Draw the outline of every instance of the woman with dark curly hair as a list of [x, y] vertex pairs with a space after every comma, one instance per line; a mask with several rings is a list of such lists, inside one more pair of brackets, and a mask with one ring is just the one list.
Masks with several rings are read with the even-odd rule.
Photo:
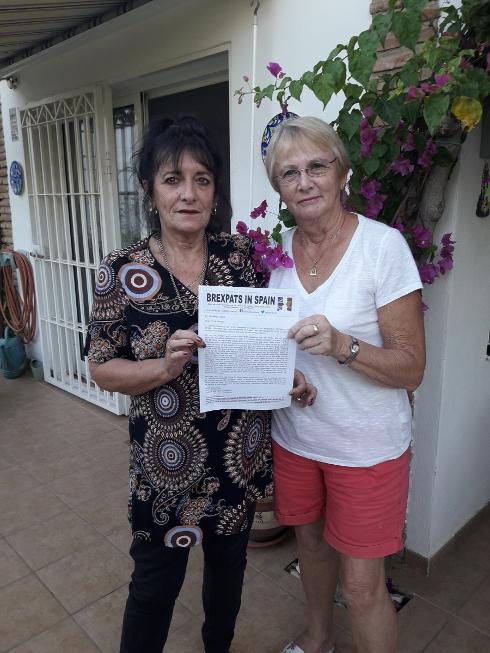
[[[213, 222], [230, 216], [231, 209], [221, 190], [221, 159], [201, 122], [187, 115], [176, 120], [162, 119], [150, 127], [138, 156], [137, 173], [145, 194], [145, 206], [154, 226], [152, 235], [127, 248], [110, 253], [100, 264], [86, 348], [91, 376], [102, 389], [132, 395], [129, 422], [131, 447], [129, 514], [134, 537], [130, 552], [135, 565], [124, 617], [121, 646], [121, 653], [161, 653], [165, 644], [175, 602], [184, 580], [190, 546], [202, 543], [204, 555], [203, 600], [205, 618], [202, 633], [206, 653], [228, 653], [240, 604], [248, 536], [257, 499], [271, 493], [270, 413], [263, 411], [227, 410], [199, 413], [197, 349], [206, 345], [198, 335], [197, 292], [199, 284], [252, 287], [265, 285], [263, 276], [255, 271], [250, 256], [251, 242], [245, 236], [215, 233]], [[315, 390], [300, 376], [291, 394], [305, 405], [314, 399]]]

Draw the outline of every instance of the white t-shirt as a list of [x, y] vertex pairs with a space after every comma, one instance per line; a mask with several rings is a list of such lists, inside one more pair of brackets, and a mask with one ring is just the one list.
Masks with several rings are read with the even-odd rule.
[[[411, 437], [411, 412], [406, 390], [389, 388], [373, 381], [346, 366], [340, 365], [334, 357], [309, 354], [297, 349], [296, 366], [318, 390], [318, 397], [313, 407], [302, 408], [294, 404], [290, 407], [273, 411], [272, 437], [279, 445], [296, 454], [315, 460], [350, 467], [365, 467], [398, 457], [408, 448]], [[295, 268], [289, 269], [282, 268], [272, 271], [269, 288], [294, 288], [298, 289], [300, 319], [315, 314], [324, 314], [334, 327], [361, 340], [377, 346], [383, 345], [379, 328], [377, 309], [423, 286], [418, 271], [409, 248], [403, 236], [395, 229], [358, 215], [359, 222], [346, 252], [329, 278], [312, 293], [308, 293], [301, 284]], [[283, 248], [292, 255], [292, 239], [295, 229], [291, 229], [283, 234]]]

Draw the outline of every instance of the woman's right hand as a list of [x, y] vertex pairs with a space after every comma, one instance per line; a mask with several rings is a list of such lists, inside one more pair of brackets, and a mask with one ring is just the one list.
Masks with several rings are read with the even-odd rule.
[[182, 372], [184, 367], [190, 360], [199, 347], [206, 347], [204, 342], [193, 330], [176, 330], [167, 341], [166, 346], [166, 351], [164, 359], [165, 371], [170, 380], [178, 377]]

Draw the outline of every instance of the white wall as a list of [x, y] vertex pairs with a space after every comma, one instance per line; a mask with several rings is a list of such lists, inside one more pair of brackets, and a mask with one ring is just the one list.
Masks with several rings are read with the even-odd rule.
[[479, 157], [480, 130], [475, 128], [462, 148], [460, 159], [449, 183], [446, 210], [435, 232], [438, 241], [443, 233], [452, 231], [456, 243], [454, 260], [456, 265], [449, 275], [423, 292], [430, 309], [426, 315], [428, 362], [426, 376], [416, 398], [415, 449], [408, 523], [408, 547], [427, 557], [431, 557], [474, 515], [490, 500], [490, 364], [485, 355], [490, 326], [490, 219], [476, 218], [475, 209], [479, 193], [483, 161]]

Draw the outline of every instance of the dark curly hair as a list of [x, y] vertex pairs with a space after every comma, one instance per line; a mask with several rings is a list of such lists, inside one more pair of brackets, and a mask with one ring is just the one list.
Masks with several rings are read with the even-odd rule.
[[150, 231], [154, 232], [160, 230], [160, 224], [157, 216], [150, 210], [155, 178], [161, 166], [169, 162], [177, 168], [184, 153], [188, 153], [213, 175], [217, 205], [216, 213], [212, 215], [207, 230], [214, 232], [221, 232], [225, 225], [229, 224], [232, 212], [230, 202], [222, 186], [222, 174], [223, 168], [222, 157], [210, 138], [207, 128], [196, 116], [185, 114], [174, 119], [166, 118], [161, 118], [151, 122], [145, 135], [140, 149], [136, 153], [134, 159], [135, 171], [140, 184], [144, 190], [143, 208]]

